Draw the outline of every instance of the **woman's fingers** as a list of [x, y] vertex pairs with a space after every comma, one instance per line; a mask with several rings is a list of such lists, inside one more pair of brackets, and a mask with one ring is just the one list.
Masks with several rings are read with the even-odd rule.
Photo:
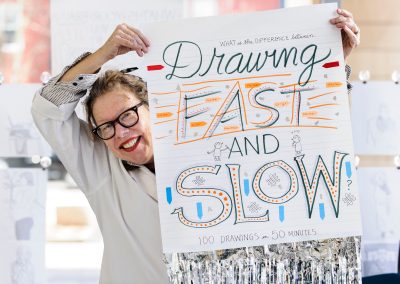
[[332, 19], [329, 21], [333, 24], [335, 24], [348, 21], [348, 18], [347, 18], [343, 16], [339, 16], [337, 17]]
[[350, 46], [353, 48], [357, 47], [359, 45], [360, 41], [358, 34], [356, 34], [346, 25], [344, 25], [343, 29], [347, 36], [349, 40]]
[[141, 33], [140, 31], [128, 25], [125, 24], [121, 27], [126, 36], [130, 38], [135, 44], [136, 46], [135, 51], [141, 51], [145, 53], [148, 51], [148, 47], [149, 45], [147, 39], [145, 40], [142, 39], [145, 38]]
[[139, 56], [143, 56], [144, 54], [148, 52], [149, 41], [144, 36], [140, 31], [136, 29], [125, 24], [119, 24], [115, 29], [113, 33], [110, 37], [108, 41], [107, 41], [111, 49], [117, 49], [117, 55], [123, 54], [130, 51], [135, 51]]
[[346, 10], [342, 9], [337, 9], [337, 13], [340, 15], [344, 15], [342, 16], [353, 18], [353, 17], [352, 13]]
[[349, 12], [345, 10], [341, 9], [337, 9], [337, 14], [338, 12], [339, 16], [330, 20], [330, 22], [338, 27], [342, 28], [344, 27], [340, 24], [343, 24], [350, 28], [355, 34], [358, 34], [359, 30], [359, 29], [355, 23], [354, 18], [353, 20], [353, 15]]

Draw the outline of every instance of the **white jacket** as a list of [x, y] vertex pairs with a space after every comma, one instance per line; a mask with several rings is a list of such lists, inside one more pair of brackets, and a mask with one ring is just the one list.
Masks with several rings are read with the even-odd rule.
[[[166, 268], [162, 260], [162, 247], [158, 208], [155, 194], [156, 190], [155, 175], [145, 167], [140, 167], [132, 172], [127, 171], [121, 161], [112, 154], [101, 140], [93, 140], [84, 122], [79, 119], [74, 111], [78, 100], [57, 106], [41, 95], [43, 88], [35, 94], [32, 107], [32, 115], [37, 126], [82, 191], [86, 196], [96, 216], [104, 241], [104, 251], [101, 270], [100, 283], [114, 284], [149, 283], [168, 283]], [[46, 87], [46, 92], [58, 91], [55, 77]], [[80, 81], [84, 81], [81, 76], [74, 87], [78, 88]]]

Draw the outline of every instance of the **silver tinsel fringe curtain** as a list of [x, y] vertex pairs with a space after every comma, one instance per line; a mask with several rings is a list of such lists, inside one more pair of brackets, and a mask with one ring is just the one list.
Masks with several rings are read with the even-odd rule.
[[339, 283], [344, 284], [361, 283], [360, 237], [341, 238], [270, 245], [245, 248], [221, 250], [208, 252], [165, 254], [165, 262], [167, 266], [170, 283], [177, 284], [234, 284], [260, 284], [285, 283], [302, 284], [309, 283], [328, 284]]

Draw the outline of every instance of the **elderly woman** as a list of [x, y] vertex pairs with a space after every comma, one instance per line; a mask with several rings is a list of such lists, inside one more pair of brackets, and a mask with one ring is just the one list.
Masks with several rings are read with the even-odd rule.
[[[142, 56], [147, 53], [150, 43], [140, 31], [125, 24], [117, 26], [107, 41], [95, 53], [85, 53], [42, 88], [36, 95], [33, 102], [32, 113], [36, 124], [87, 198], [96, 216], [104, 241], [104, 252], [101, 271], [101, 283], [123, 284], [128, 283], [167, 283], [168, 279], [163, 259], [157, 201], [152, 141], [146, 84], [140, 78], [117, 71], [108, 71], [100, 76], [98, 72], [103, 64], [117, 56], [133, 51]], [[344, 54], [346, 58], [359, 41], [358, 30], [351, 13], [338, 9], [338, 16], [330, 21], [342, 30]], [[74, 112], [79, 100], [91, 87], [86, 104], [88, 123], [81, 121]]]

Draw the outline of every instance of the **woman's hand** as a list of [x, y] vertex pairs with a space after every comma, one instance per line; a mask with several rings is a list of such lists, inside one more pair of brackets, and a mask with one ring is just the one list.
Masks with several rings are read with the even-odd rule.
[[342, 41], [344, 56], [345, 61], [350, 54], [353, 49], [359, 45], [360, 41], [360, 30], [358, 26], [357, 26], [351, 13], [345, 10], [341, 9], [337, 9], [338, 17], [331, 19], [330, 23], [341, 29], [342, 37]]
[[126, 53], [130, 51], [135, 51], [140, 57], [147, 53], [150, 45], [149, 40], [137, 29], [125, 24], [119, 24], [107, 40], [96, 52], [92, 53], [66, 72], [59, 80], [65, 82], [71, 82], [78, 74], [92, 74], [98, 71], [102, 66], [104, 64], [115, 57]]
[[118, 25], [115, 29], [111, 35], [103, 45], [99, 49], [96, 53], [100, 54], [106, 62], [106, 61], [110, 60], [119, 55], [126, 54], [127, 52], [134, 51], [141, 57], [148, 52], [148, 48], [150, 44], [149, 40], [137, 29], [128, 25], [123, 23]]

